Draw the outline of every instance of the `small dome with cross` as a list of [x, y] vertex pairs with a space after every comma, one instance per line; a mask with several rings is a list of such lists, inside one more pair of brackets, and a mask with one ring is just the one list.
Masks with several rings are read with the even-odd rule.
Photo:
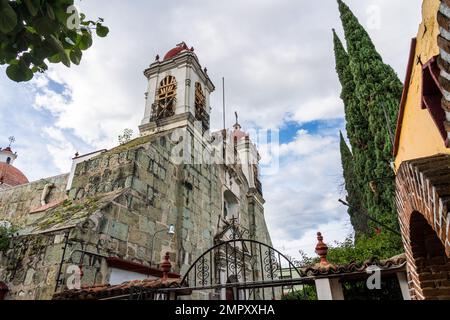
[[9, 137], [10, 143], [6, 148], [0, 148], [0, 189], [5, 188], [12, 187], [28, 183], [29, 182], [27, 178], [19, 169], [15, 168], [12, 164], [17, 158], [17, 153], [12, 151], [11, 144], [15, 141], [14, 137]]

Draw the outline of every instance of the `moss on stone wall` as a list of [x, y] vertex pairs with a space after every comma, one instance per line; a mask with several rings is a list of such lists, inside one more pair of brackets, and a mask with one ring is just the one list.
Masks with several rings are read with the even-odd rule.
[[63, 200], [66, 196], [66, 189], [68, 177], [68, 174], [60, 175], [59, 176], [42, 179], [38, 181], [8, 189], [2, 190], [0, 192], [0, 220], [7, 220], [19, 227], [24, 224], [29, 220], [29, 212], [41, 207], [41, 199], [44, 188], [48, 184], [54, 184], [50, 194], [47, 198], [47, 203], [55, 203]]
[[0, 227], [0, 252], [3, 251], [5, 251], [9, 246], [9, 232], [8, 228], [1, 226]]
[[143, 137], [137, 138], [126, 143], [118, 146], [110, 150], [103, 154], [102, 155], [102, 156], [106, 156], [114, 154], [116, 154], [129, 151], [138, 147], [155, 139], [153, 138], [155, 137], [145, 136]]
[[79, 219], [87, 218], [94, 213], [99, 209], [99, 197], [85, 199], [85, 201], [77, 203], [70, 200], [65, 200], [62, 204], [55, 208], [50, 210], [43, 218], [36, 221], [37, 230], [42, 230], [49, 229], [57, 225], [66, 223], [69, 221], [75, 221]]

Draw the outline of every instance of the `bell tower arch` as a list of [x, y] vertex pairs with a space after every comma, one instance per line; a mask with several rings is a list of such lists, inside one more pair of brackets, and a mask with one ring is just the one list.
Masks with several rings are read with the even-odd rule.
[[183, 42], [172, 49], [168, 51], [162, 60], [157, 55], [155, 61], [143, 72], [148, 81], [148, 86], [146, 94], [146, 101], [144, 117], [139, 128], [141, 135], [147, 135], [172, 129], [186, 126], [190, 123], [197, 121], [201, 122], [203, 130], [209, 130], [211, 109], [210, 102], [210, 95], [215, 89], [214, 85], [208, 75], [206, 68], [202, 69], [198, 58], [194, 52], [194, 48], [190, 48]]

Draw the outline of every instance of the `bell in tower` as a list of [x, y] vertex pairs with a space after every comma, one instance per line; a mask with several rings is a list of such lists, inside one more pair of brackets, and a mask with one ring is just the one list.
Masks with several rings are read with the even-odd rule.
[[190, 48], [183, 42], [167, 52], [162, 61], [158, 55], [155, 60], [144, 72], [144, 74], [148, 80], [148, 89], [146, 95], [145, 115], [139, 128], [141, 135], [147, 135], [168, 130], [187, 126], [196, 122], [200, 122], [204, 131], [209, 130], [210, 124], [210, 94], [215, 90], [214, 86], [207, 73], [207, 70], [202, 68], [196, 55], [193, 48]]
[[158, 90], [155, 101], [152, 107], [151, 121], [155, 121], [160, 120], [171, 117], [175, 115], [176, 99], [176, 95], [177, 85], [176, 80], [174, 76], [167, 76], [160, 82]]

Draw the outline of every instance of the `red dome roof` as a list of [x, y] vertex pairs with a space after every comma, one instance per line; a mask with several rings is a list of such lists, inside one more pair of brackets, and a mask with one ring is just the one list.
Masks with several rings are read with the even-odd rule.
[[232, 133], [232, 141], [239, 141], [245, 138], [249, 137], [248, 133], [245, 132], [241, 130], [241, 128], [239, 124], [236, 124]]
[[12, 153], [12, 151], [10, 147], [7, 147], [1, 150], [7, 152]]
[[0, 186], [3, 184], [10, 186], [16, 186], [25, 184], [29, 183], [29, 182], [26, 176], [19, 170], [13, 166], [5, 163], [0, 163]]
[[179, 44], [174, 48], [168, 51], [164, 57], [163, 61], [171, 59], [183, 52], [188, 51], [193, 52], [194, 50], [193, 48], [189, 49], [187, 45], [183, 42], [180, 44]]

